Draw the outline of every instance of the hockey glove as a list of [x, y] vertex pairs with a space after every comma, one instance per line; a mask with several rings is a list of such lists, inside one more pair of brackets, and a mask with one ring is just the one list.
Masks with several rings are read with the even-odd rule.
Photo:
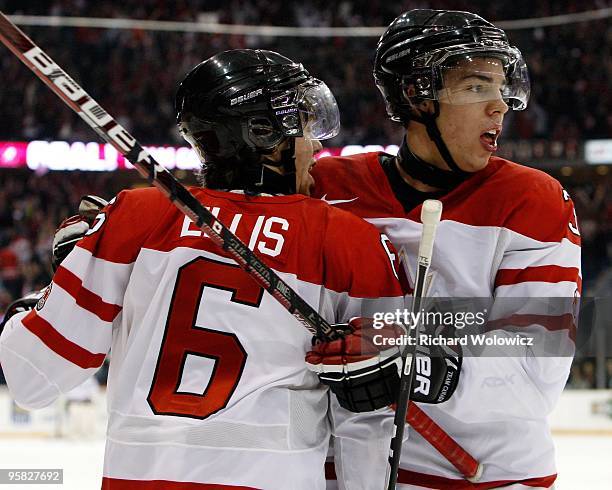
[[[336, 325], [345, 331], [345, 335], [338, 340], [316, 343], [306, 357], [307, 367], [318, 375], [321, 382], [328, 385], [342, 407], [353, 412], [366, 412], [389, 406], [396, 402], [402, 365], [401, 352], [405, 345], [406, 331], [402, 326], [395, 324], [386, 324], [381, 328], [374, 328], [372, 319], [356, 318], [350, 321], [348, 325]], [[456, 387], [460, 372], [461, 358], [434, 347], [432, 353], [420, 346], [416, 364], [417, 371], [412, 386], [411, 400], [424, 403], [440, 403], [449, 399]]]
[[373, 327], [373, 320], [368, 318], [352, 318], [348, 324], [335, 325], [336, 329], [343, 330], [346, 334], [339, 339], [327, 342], [316, 342], [312, 350], [307, 353], [306, 360], [308, 369], [318, 374], [320, 381], [328, 386], [336, 396], [341, 406], [352, 412], [366, 412], [387, 406], [395, 402], [399, 384], [399, 372], [401, 368], [401, 347], [388, 344], [405, 335], [405, 328], [395, 324], [386, 324], [380, 329]]
[[0, 325], [0, 334], [8, 320], [13, 316], [18, 313], [32, 310], [38, 303], [42, 301], [41, 308], [48, 296], [48, 292], [50, 292], [51, 287], [50, 285], [41, 290], [30, 293], [14, 301], [8, 306]]
[[53, 240], [52, 261], [53, 272], [55, 272], [61, 263], [73, 249], [77, 243], [86, 233], [101, 209], [109, 203], [98, 196], [88, 195], [82, 198], [79, 207], [79, 214], [66, 219], [62, 222], [56, 232]]

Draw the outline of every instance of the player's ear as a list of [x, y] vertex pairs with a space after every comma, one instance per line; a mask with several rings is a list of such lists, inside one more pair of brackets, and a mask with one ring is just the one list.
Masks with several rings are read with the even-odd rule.
[[420, 112], [432, 114], [433, 113], [435, 109], [434, 108], [433, 101], [429, 100], [422, 100], [418, 103], [417, 108], [418, 108]]

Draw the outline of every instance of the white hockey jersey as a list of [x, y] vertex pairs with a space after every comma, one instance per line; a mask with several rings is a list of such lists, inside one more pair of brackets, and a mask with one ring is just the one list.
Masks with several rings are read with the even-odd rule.
[[[436, 297], [467, 298], [491, 298], [497, 314], [491, 318], [490, 326], [499, 338], [521, 330], [563, 349], [551, 353], [522, 346], [515, 355], [465, 357], [457, 390], [449, 401], [438, 405], [418, 404], [445, 431], [485, 467], [478, 483], [472, 484], [448, 461], [417, 433], [407, 425], [397, 488], [429, 488], [442, 489], [493, 488], [503, 485], [515, 485], [510, 488], [548, 488], [556, 478], [554, 449], [546, 418], [558, 399], [568, 377], [575, 335], [574, 298], [578, 299], [581, 287], [580, 239], [572, 202], [558, 182], [544, 173], [493, 156], [487, 167], [442, 197], [444, 209], [437, 233], [432, 259], [429, 295]], [[407, 214], [394, 194], [376, 152], [343, 158], [322, 158], [314, 169], [316, 189], [312, 197], [320, 197], [367, 220], [388, 235], [400, 255], [408, 258], [407, 265], [413, 279], [421, 230], [420, 205]], [[350, 490], [379, 490], [384, 487], [393, 412], [385, 410], [365, 415], [352, 415], [337, 406], [335, 410], [335, 467], [339, 488]], [[570, 310], [550, 311], [551, 298], [569, 298]], [[515, 310], [509, 298], [526, 298]]]
[[[30, 313], [13, 316], [0, 337], [0, 359], [12, 396], [26, 409], [47, 405], [94, 373], [110, 350], [112, 355], [108, 381], [109, 419], [104, 467], [103, 489], [280, 489], [311, 490], [324, 488], [323, 466], [329, 442], [328, 392], [305, 366], [304, 358], [311, 345], [311, 334], [156, 189], [125, 190], [97, 218], [89, 233], [60, 266], [46, 295]], [[342, 322], [356, 316], [403, 304], [403, 294], [394, 270], [394, 255], [375, 228], [351, 214], [303, 196], [256, 196], [192, 188], [193, 194], [252, 249], [329, 322]]]

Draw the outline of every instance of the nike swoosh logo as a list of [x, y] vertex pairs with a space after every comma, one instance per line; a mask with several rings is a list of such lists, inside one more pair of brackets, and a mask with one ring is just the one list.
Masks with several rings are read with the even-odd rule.
[[321, 200], [329, 204], [329, 205], [333, 205], [337, 204], [346, 203], [354, 201], [358, 199], [358, 197], [355, 197], [351, 199], [341, 200], [328, 200], [326, 199], [327, 195], [326, 193], [325, 195], [321, 197]]

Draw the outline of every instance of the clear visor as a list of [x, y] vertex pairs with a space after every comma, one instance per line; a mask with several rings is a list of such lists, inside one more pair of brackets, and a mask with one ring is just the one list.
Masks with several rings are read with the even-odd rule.
[[291, 90], [273, 96], [271, 100], [272, 107], [283, 131], [286, 136], [298, 137], [303, 136], [311, 139], [322, 140], [328, 139], [338, 135], [340, 128], [340, 118], [337, 103], [331, 91], [324, 82], [313, 79]]
[[481, 54], [464, 55], [459, 60], [455, 59], [440, 66], [440, 71], [442, 88], [437, 91], [439, 102], [460, 105], [499, 100], [503, 100], [512, 110], [521, 110], [526, 109], [530, 93], [530, 86], [527, 68], [519, 52], [517, 57], [495, 57], [495, 55]]

